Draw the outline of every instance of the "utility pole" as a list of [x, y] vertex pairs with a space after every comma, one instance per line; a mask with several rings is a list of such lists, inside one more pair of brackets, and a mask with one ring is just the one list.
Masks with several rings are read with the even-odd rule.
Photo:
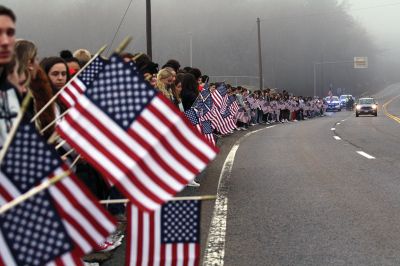
[[260, 18], [257, 18], [258, 37], [258, 45], [259, 63], [259, 86], [260, 90], [263, 89], [263, 75], [262, 62], [261, 45], [261, 41], [260, 24]]
[[151, 59], [152, 57], [152, 42], [151, 23], [151, 0], [146, 0], [146, 28], [147, 46], [147, 54]]

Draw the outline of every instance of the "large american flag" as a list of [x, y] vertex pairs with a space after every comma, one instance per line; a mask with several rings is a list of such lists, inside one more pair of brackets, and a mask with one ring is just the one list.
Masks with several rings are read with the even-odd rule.
[[97, 56], [80, 74], [73, 78], [64, 90], [60, 94], [60, 99], [68, 108], [72, 106], [76, 103], [79, 96], [85, 91], [87, 87], [91, 85], [91, 84], [98, 74], [103, 68], [106, 63], [107, 62], [100, 57], [101, 56]]
[[[98, 204], [96, 200], [79, 181], [72, 173], [48, 189], [27, 201], [17, 206], [0, 216], [0, 265], [81, 265], [80, 256], [90, 252], [110, 234], [116, 229], [114, 219]], [[42, 182], [69, 170], [68, 166], [63, 163], [53, 148], [48, 146], [43, 138], [37, 134], [34, 125], [22, 123], [19, 128], [11, 145], [1, 165], [0, 178], [0, 204], [2, 205], [16, 198]]]
[[133, 205], [128, 205], [128, 233], [126, 257], [126, 265], [130, 266], [155, 265], [179, 265], [190, 266], [199, 265], [200, 249], [200, 217], [201, 201], [174, 201], [164, 204], [162, 208], [152, 212], [144, 212]]
[[105, 66], [104, 70], [87, 90], [57, 127], [58, 133], [89, 162], [116, 185], [131, 201], [143, 210], [154, 210], [181, 190], [216, 156], [217, 149], [206, 140], [200, 133], [193, 129], [182, 113], [168, 100], [148, 84], [130, 65], [126, 64], [117, 56], [113, 56], [110, 63]]

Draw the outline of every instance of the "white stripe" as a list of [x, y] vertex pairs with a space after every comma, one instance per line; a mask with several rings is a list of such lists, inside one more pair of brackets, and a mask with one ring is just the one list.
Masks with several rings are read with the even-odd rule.
[[68, 253], [62, 256], [61, 259], [64, 265], [68, 265], [66, 266], [72, 265], [76, 265], [72, 257], [70, 252], [68, 252]]
[[153, 256], [154, 258], [154, 262], [153, 266], [159, 266], [160, 264], [161, 244], [161, 207], [154, 212], [154, 252]]
[[191, 266], [195, 266], [196, 250], [196, 244], [189, 244], [189, 252], [188, 265]]
[[177, 266], [183, 266], [184, 258], [184, 245], [186, 244], [180, 243], [178, 244], [177, 245]]
[[51, 186], [50, 188], [50, 192], [55, 200], [56, 198], [58, 203], [59, 202], [60, 207], [64, 209], [65, 212], [69, 214], [70, 218], [76, 221], [88, 234], [95, 242], [100, 241], [104, 239], [100, 232], [98, 232], [96, 228], [92, 226], [90, 222], [85, 218], [83, 214], [79, 212], [79, 210], [75, 208], [64, 194], [55, 186]]
[[341, 138], [337, 136], [332, 136], [337, 140], [341, 140]]
[[74, 100], [72, 98], [69, 94], [67, 90], [69, 88], [65, 88], [67, 89], [64, 89], [62, 93], [61, 92], [60, 97], [64, 99], [64, 100], [68, 102], [69, 106], [72, 106], [74, 104]]
[[138, 200], [145, 206], [150, 209], [155, 209], [160, 206], [149, 198], [138, 189], [129, 179], [125, 177], [125, 173], [124, 173], [116, 166], [104, 155], [99, 151], [90, 143], [82, 136], [76, 131], [64, 120], [60, 125], [61, 130], [69, 135], [72, 140], [78, 145], [82, 147], [85, 147], [85, 151], [102, 164], [105, 169], [107, 169], [108, 173], [112, 175], [116, 179], [131, 193], [131, 196]]
[[73, 240], [84, 252], [85, 253], [89, 253], [92, 249], [91, 245], [88, 243], [86, 239], [82, 237], [80, 233], [76, 230], [75, 229], [67, 220], [63, 219], [63, 223], [69, 235]]
[[168, 266], [172, 265], [172, 244], [164, 244], [165, 248], [165, 266]]
[[142, 264], [143, 266], [147, 266], [148, 264], [150, 247], [149, 246], [150, 241], [149, 237], [150, 233], [149, 235], [150, 229], [149, 231], [150, 225], [150, 220], [149, 213], [145, 212], [143, 212], [143, 227], [142, 231], [143, 233], [142, 252]]
[[201, 152], [209, 159], [213, 159], [216, 155], [213, 149], [195, 135], [191, 129], [187, 127], [187, 126], [179, 115], [175, 113], [162, 101], [157, 97], [150, 103], [159, 110], [164, 117], [174, 124], [184, 137], [190, 142], [195, 143], [195, 147]]
[[[201, 160], [182, 144], [182, 142], [178, 140], [174, 134], [169, 133], [169, 134], [164, 132], [169, 131], [169, 130], [156, 116], [149, 111], [148, 110], [144, 110], [141, 115], [145, 119], [149, 122], [150, 121], [166, 139], [174, 149], [178, 151], [181, 155], [183, 157], [195, 167], [196, 169], [205, 167], [205, 165]], [[142, 135], [145, 132], [137, 131], [138, 134]], [[132, 127], [135, 127], [137, 123], [133, 123]], [[155, 139], [154, 139], [156, 141], [160, 141]]]
[[74, 81], [83, 92], [86, 90], [86, 87], [84, 83], [78, 78], [77, 77]]
[[16, 198], [21, 195], [20, 193], [14, 185], [3, 173], [4, 172], [0, 171], [0, 186], [2, 186], [7, 192], [9, 194], [13, 197], [11, 198]]
[[[118, 155], [114, 157], [118, 160], [130, 170], [146, 188], [153, 192], [158, 197], [165, 201], [170, 199], [171, 195], [165, 191], [148, 176], [136, 162], [117, 145], [112, 141], [102, 132], [93, 124], [87, 119], [83, 116], [78, 113], [77, 110], [74, 109], [69, 112], [74, 120], [90, 135], [95, 139], [99, 141], [104, 149], [108, 150], [111, 154]], [[155, 163], [151, 163], [153, 160], [147, 151], [139, 157], [149, 166], [150, 170], [151, 170]], [[124, 142], [125, 146], [129, 148], [132, 141], [130, 137], [128, 143]], [[99, 122], [104, 124], [105, 121], [98, 120]], [[109, 124], [105, 124], [106, 127], [109, 127], [111, 123]], [[161, 180], [164, 177], [160, 176]], [[91, 114], [95, 117], [97, 115]], [[100, 110], [99, 113], [103, 113]], [[125, 132], [123, 134], [127, 135]], [[136, 155], [138, 153], [135, 151]]]
[[0, 195], [0, 206], [5, 204], [6, 203], [7, 203], [6, 199], [4, 198]]
[[376, 158], [362, 151], [357, 151], [357, 153], [369, 159], [376, 159]]
[[6, 243], [1, 230], [0, 231], [0, 256], [2, 260], [5, 264], [7, 266], [17, 266], [17, 265], [11, 253], [7, 244]]
[[225, 243], [226, 227], [227, 221], [228, 199], [228, 184], [231, 174], [236, 153], [242, 140], [247, 137], [262, 130], [267, 129], [265, 128], [251, 132], [250, 132], [238, 140], [232, 148], [227, 157], [222, 168], [217, 189], [217, 198], [216, 200], [212, 219], [208, 236], [203, 265], [224, 265]]
[[331, 128], [332, 131], [337, 130], [335, 128]]
[[[165, 149], [163, 145], [158, 145], [157, 149], [155, 149], [161, 157], [167, 164], [171, 164], [176, 171], [182, 174], [181, 176], [184, 177], [188, 175], [192, 175], [194, 174], [181, 164], [175, 157], [170, 154], [168, 150]], [[154, 135], [138, 122], [133, 122], [131, 129], [133, 130], [141, 137], [147, 142], [151, 145], [154, 146], [158, 144], [162, 144]], [[172, 141], [168, 141], [178, 154], [184, 153], [181, 156], [186, 159], [195, 167], [193, 161], [190, 161], [189, 158], [193, 158], [196, 163], [197, 157], [190, 152], [185, 146], [183, 146], [181, 142], [176, 139], [176, 137], [168, 139]], [[161, 122], [159, 121], [153, 121], [152, 125], [157, 126], [163, 127], [163, 123], [159, 125], [153, 122]]]
[[[137, 132], [139, 136], [140, 136], [153, 147], [153, 148], [160, 156], [163, 161], [178, 173], [180, 173], [179, 169], [183, 169], [184, 173], [180, 176], [184, 177], [188, 175], [192, 176], [195, 173], [191, 173], [172, 156], [169, 153], [163, 146], [158, 139], [155, 138], [150, 131], [149, 131], [138, 122], [134, 122], [131, 128]], [[155, 161], [148, 155], [149, 164], [149, 168], [153, 170], [156, 174], [164, 183], [172, 188], [177, 191], [182, 189], [182, 185], [172, 176], [166, 171]]]
[[[136, 260], [137, 256], [138, 246], [138, 235], [139, 231], [138, 224], [138, 209], [132, 204], [130, 204], [131, 212], [131, 216], [129, 220], [131, 224], [129, 225], [131, 226], [130, 241], [131, 250], [127, 252], [130, 252], [130, 264], [131, 266], [135, 266], [137, 262]], [[144, 230], [140, 229], [141, 233], [142, 232]]]
[[345, 119], [340, 121], [343, 121], [341, 122], [347, 121]]
[[337, 123], [337, 125], [341, 125], [341, 123]]
[[[83, 207], [94, 219], [98, 225], [100, 225], [109, 233], [113, 232], [117, 228], [99, 209], [99, 207], [94, 204], [93, 201], [88, 198], [78, 185], [74, 182], [72, 178], [68, 177], [61, 180], [61, 182]], [[64, 171], [61, 167], [55, 171], [56, 176], [57, 175]], [[100, 241], [103, 239], [96, 239], [96, 241]]]

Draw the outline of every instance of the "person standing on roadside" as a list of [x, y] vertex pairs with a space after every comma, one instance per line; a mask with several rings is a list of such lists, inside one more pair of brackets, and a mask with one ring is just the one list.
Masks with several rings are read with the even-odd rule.
[[14, 53], [15, 38], [16, 26], [15, 28], [16, 17], [12, 10], [4, 6], [0, 5], [0, 149], [1, 149], [16, 117], [20, 108], [20, 97], [15, 85], [11, 84], [7, 78], [9, 70], [8, 71], [8, 66], [13, 59]]

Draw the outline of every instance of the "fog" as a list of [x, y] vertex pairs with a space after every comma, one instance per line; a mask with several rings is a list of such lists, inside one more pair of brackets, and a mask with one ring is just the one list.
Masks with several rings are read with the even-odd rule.
[[[353, 69], [353, 63], [319, 64], [316, 69], [317, 93], [324, 96], [330, 87], [355, 94], [370, 93], [398, 81], [400, 42], [397, 26], [400, 22], [397, 14], [400, 10], [400, 3], [395, 1], [351, 0], [338, 1], [332, 0], [206, 0], [199, 1], [188, 0], [152, 0], [153, 60], [161, 65], [171, 58], [179, 60], [182, 66], [190, 65], [190, 39], [192, 35], [193, 51], [193, 66], [201, 69], [203, 73], [213, 76], [258, 76], [257, 32], [256, 18], [261, 17], [261, 27], [264, 86], [284, 88], [296, 94], [312, 95], [314, 81], [313, 62], [344, 61], [351, 61], [354, 56], [369, 56], [369, 69]], [[54, 0], [3, 0], [2, 4], [12, 8], [17, 16], [17, 37], [34, 41], [38, 46], [41, 57], [53, 55], [64, 49], [74, 50], [80, 48], [87, 48], [93, 53], [104, 44], [110, 44], [117, 31], [116, 39], [107, 54], [111, 52], [126, 35], [133, 36], [134, 40], [127, 49], [128, 52], [146, 52], [145, 13], [145, 0], [133, 0], [125, 18], [118, 32], [117, 28], [128, 5], [131, 0], [72, 0], [68, 1]], [[257, 85], [257, 78], [236, 78], [220, 77], [230, 82]]]

